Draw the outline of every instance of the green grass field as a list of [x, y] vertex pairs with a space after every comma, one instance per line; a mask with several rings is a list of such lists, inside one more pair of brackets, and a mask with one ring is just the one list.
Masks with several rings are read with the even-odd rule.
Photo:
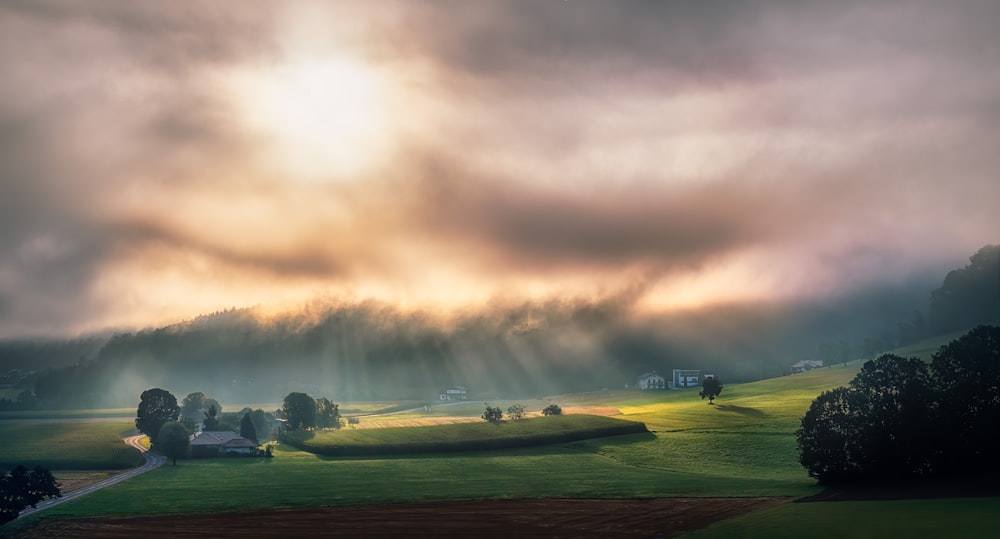
[[[522, 449], [383, 457], [325, 457], [281, 445], [272, 459], [229, 459], [182, 461], [45, 512], [41, 518], [123, 515], [175, 514], [415, 502], [437, 500], [523, 498], [591, 498], [808, 496], [821, 490], [797, 462], [794, 432], [810, 403], [820, 392], [847, 383], [859, 371], [861, 361], [748, 384], [728, 384], [714, 406], [698, 398], [696, 390], [646, 392], [606, 391], [525, 401], [530, 411], [552, 401], [563, 406], [594, 406], [618, 409], [618, 418], [645, 423], [651, 432]], [[700, 531], [690, 537], [976, 537], [994, 537], [1000, 527], [994, 510], [1000, 499], [955, 499], [866, 502], [789, 503], [745, 514]], [[362, 436], [385, 442], [432, 431], [416, 429], [345, 430], [316, 437]], [[484, 408], [479, 401], [404, 414], [414, 418], [450, 415], [479, 416]], [[932, 352], [945, 341], [935, 345], [917, 344]]]
[[64, 423], [0, 424], [0, 437], [3, 441], [3, 450], [0, 454], [0, 470], [7, 470], [19, 464], [30, 466], [41, 465], [54, 470], [107, 470], [131, 468], [141, 463], [142, 459], [138, 452], [122, 442], [121, 433], [135, 427], [131, 422], [81, 422], [77, 423]]
[[345, 429], [321, 431], [292, 431], [282, 437], [283, 441], [303, 450], [321, 455], [340, 456], [363, 456], [464, 451], [526, 447], [645, 432], [646, 428], [642, 423], [589, 415], [568, 415], [530, 418], [493, 424], [484, 422], [375, 429]]

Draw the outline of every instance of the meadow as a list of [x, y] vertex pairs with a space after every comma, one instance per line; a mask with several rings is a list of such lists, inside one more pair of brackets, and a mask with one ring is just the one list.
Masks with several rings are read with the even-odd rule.
[[134, 423], [130, 422], [97, 422], [24, 423], [0, 423], [0, 438], [4, 441], [3, 450], [0, 454], [0, 470], [7, 470], [19, 464], [23, 464], [29, 467], [40, 465], [47, 467], [57, 472], [61, 470], [115, 470], [131, 468], [141, 464], [142, 458], [136, 450], [125, 445], [122, 441], [122, 434], [134, 428]]
[[[226, 459], [181, 461], [178, 466], [166, 466], [94, 494], [54, 508], [37, 518], [66, 518], [118, 515], [164, 515], [481, 499], [713, 497], [804, 497], [821, 491], [798, 463], [794, 434], [803, 413], [820, 392], [848, 382], [860, 370], [860, 360], [747, 384], [728, 384], [714, 406], [698, 398], [696, 390], [660, 391], [604, 391], [521, 401], [534, 413], [549, 403], [558, 403], [565, 409], [599, 409], [619, 412], [613, 417], [645, 423], [650, 432], [528, 448], [440, 454], [408, 454], [378, 457], [333, 457], [317, 455], [280, 443], [273, 459]], [[994, 515], [998, 499], [970, 499], [787, 503], [741, 515], [696, 532], [690, 537], [941, 537], [993, 537], [1000, 528], [1000, 517]], [[400, 413], [405, 420], [466, 420], [483, 412], [481, 401]], [[390, 441], [421, 429], [387, 429], [383, 430], [345, 429], [340, 432], [318, 434], [315, 439], [328, 441], [337, 437]], [[920, 355], [927, 360], [938, 345], [924, 343]]]

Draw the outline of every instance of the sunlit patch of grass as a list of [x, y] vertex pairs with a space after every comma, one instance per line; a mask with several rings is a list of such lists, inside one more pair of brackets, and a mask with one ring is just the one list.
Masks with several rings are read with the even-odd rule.
[[120, 471], [71, 471], [64, 470], [57, 471], [53, 474], [59, 485], [62, 495], [99, 482], [121, 473]]

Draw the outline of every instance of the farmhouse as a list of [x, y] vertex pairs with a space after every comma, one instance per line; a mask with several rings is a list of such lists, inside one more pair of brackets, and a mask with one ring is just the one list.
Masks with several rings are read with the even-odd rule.
[[442, 401], [455, 401], [457, 400], [462, 401], [467, 400], [467, 388], [460, 386], [453, 386], [445, 389], [438, 398]]
[[700, 386], [700, 370], [688, 370], [674, 369], [672, 379], [672, 388], [678, 388], [695, 387]]
[[253, 455], [257, 450], [257, 444], [230, 431], [204, 431], [191, 437], [190, 444], [191, 455], [193, 458], [217, 456], [221, 454], [232, 454]]
[[665, 378], [654, 370], [650, 372], [642, 374], [638, 379], [638, 388], [643, 390], [652, 389], [663, 389], [667, 387]]
[[823, 366], [823, 360], [802, 360], [790, 366], [790, 372], [794, 374], [808, 371]]

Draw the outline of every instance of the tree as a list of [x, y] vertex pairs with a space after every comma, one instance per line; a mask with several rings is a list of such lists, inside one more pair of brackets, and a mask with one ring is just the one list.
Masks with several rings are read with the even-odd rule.
[[709, 398], [709, 404], [714, 404], [714, 399], [721, 393], [723, 386], [721, 382], [717, 376], [707, 375], [703, 383], [703, 388], [699, 395], [702, 399]]
[[36, 507], [39, 502], [44, 499], [61, 496], [59, 486], [49, 470], [39, 466], [31, 470], [27, 469], [24, 465], [18, 465], [8, 473], [0, 474], [0, 525], [16, 519], [22, 510], [28, 507]]
[[979, 326], [943, 347], [933, 356], [931, 366], [939, 392], [940, 439], [943, 443], [941, 465], [946, 469], [957, 472], [973, 471], [983, 466], [992, 466], [991, 462], [1000, 452], [1000, 326]]
[[175, 396], [165, 390], [157, 388], [153, 388], [145, 391], [141, 394], [135, 422], [136, 427], [140, 432], [149, 436], [155, 446], [157, 442], [156, 437], [164, 423], [177, 420], [179, 416], [179, 408]]
[[817, 479], [821, 483], [841, 483], [859, 478], [863, 459], [863, 452], [860, 443], [861, 428], [858, 424], [858, 394], [845, 387], [839, 387], [832, 390], [823, 392], [812, 403], [801, 421], [801, 425], [796, 434], [800, 462], [806, 469], [809, 475]]
[[217, 410], [214, 406], [210, 406], [204, 414], [203, 425], [203, 431], [215, 431], [220, 430], [220, 422], [218, 417]]
[[842, 387], [823, 393], [812, 403], [796, 433], [800, 462], [811, 476], [826, 484], [900, 480], [930, 474], [933, 470], [933, 458], [938, 432], [931, 423], [934, 407], [933, 385], [926, 365], [918, 359], [885, 354], [874, 360], [867, 361], [848, 387]]
[[245, 413], [242, 417], [240, 424], [240, 436], [253, 441], [253, 442], [258, 443], [257, 433], [250, 413]]
[[292, 392], [285, 397], [282, 408], [282, 412], [290, 429], [309, 428], [315, 426], [316, 409], [316, 403], [314, 399], [307, 394], [298, 392]]
[[861, 370], [849, 384], [849, 389], [858, 394], [857, 408], [852, 411], [858, 418], [860, 441], [863, 445], [865, 478], [869, 480], [897, 480], [927, 474], [932, 470], [931, 457], [938, 433], [926, 426], [933, 417], [935, 396], [929, 370], [924, 362], [917, 358], [905, 358], [891, 354], [884, 355], [864, 363]]
[[162, 425], [161, 429], [157, 436], [158, 442], [156, 446], [157, 450], [173, 460], [173, 465], [176, 466], [176, 461], [178, 457], [182, 457], [186, 455], [190, 444], [189, 437], [190, 433], [180, 421], [168, 421]]
[[189, 418], [197, 422], [203, 419], [206, 411], [214, 407], [217, 413], [221, 416], [223, 409], [222, 405], [215, 399], [207, 396], [201, 392], [193, 392], [184, 397], [180, 403], [180, 414], [181, 418]]
[[341, 418], [339, 410], [339, 405], [333, 403], [324, 396], [316, 400], [316, 426], [319, 428], [334, 428], [339, 429], [341, 426]]
[[507, 411], [508, 416], [511, 420], [515, 420], [515, 421], [523, 419], [525, 411], [525, 409], [523, 405], [519, 403], [515, 403], [510, 406]]
[[493, 424], [499, 424], [502, 420], [502, 410], [498, 407], [490, 406], [490, 403], [485, 403], [485, 410], [481, 418]]
[[544, 416], [561, 415], [562, 411], [561, 407], [557, 404], [550, 404], [543, 409], [542, 412]]

